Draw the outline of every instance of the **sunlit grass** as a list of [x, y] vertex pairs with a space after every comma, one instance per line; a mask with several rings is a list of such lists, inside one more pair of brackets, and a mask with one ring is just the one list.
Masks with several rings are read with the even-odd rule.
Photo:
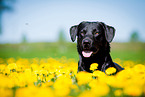
[[[62, 56], [66, 56], [68, 58], [75, 58], [73, 59], [78, 60], [79, 58], [77, 51], [76, 43], [61, 43], [58, 42], [54, 43], [34, 43], [16, 44], [0, 44], [0, 57], [3, 58], [7, 58], [11, 57], [18, 58], [16, 57], [27, 58], [33, 58], [37, 57], [38, 58], [45, 58], [49, 57], [56, 58], [61, 58]], [[113, 59], [120, 58], [122, 60], [131, 60], [140, 62], [144, 62], [145, 48], [145, 43], [111, 43], [111, 56]]]

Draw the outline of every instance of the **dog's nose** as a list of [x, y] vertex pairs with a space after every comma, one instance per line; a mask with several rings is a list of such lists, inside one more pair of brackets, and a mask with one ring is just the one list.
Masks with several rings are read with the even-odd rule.
[[89, 39], [85, 39], [84, 41], [83, 39], [83, 45], [85, 49], [89, 49], [90, 47], [91, 41]]
[[90, 41], [87, 39], [86, 38], [83, 42], [83, 44], [88, 45], [86, 44], [90, 44]]

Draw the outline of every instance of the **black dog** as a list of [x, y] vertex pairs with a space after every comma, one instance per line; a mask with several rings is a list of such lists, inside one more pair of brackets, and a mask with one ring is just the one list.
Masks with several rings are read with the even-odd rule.
[[114, 27], [109, 26], [105, 24], [102, 22], [82, 22], [78, 25], [72, 26], [70, 29], [70, 33], [71, 39], [74, 43], [75, 40], [77, 35], [77, 48], [79, 55], [80, 59], [78, 65], [78, 71], [84, 71], [91, 72], [90, 69], [90, 65], [93, 63], [97, 63], [99, 64], [98, 69], [104, 72], [109, 67], [115, 67], [117, 71], [116, 72], [123, 70], [123, 68], [117, 64], [113, 62], [109, 53], [110, 53], [110, 44], [108, 44], [112, 41], [115, 34], [115, 30]]

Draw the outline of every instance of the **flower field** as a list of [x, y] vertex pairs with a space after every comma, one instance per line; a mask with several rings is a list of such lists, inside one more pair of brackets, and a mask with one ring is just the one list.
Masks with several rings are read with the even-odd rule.
[[90, 69], [95, 72], [92, 73], [82, 72], [77, 73], [77, 63], [75, 60], [71, 59], [67, 59], [64, 57], [56, 59], [52, 58], [31, 58], [27, 59], [23, 58], [13, 59], [15, 58], [10, 58], [4, 59], [0, 58], [0, 97], [94, 97], [103, 96], [110, 97], [119, 96], [117, 97], [124, 96], [145, 96], [145, 64], [138, 64], [132, 61], [121, 61], [119, 58], [114, 61], [121, 65], [126, 69], [114, 75], [111, 75], [116, 71], [115, 68], [110, 68], [106, 70], [106, 74], [103, 72], [96, 70], [98, 65], [96, 64], [92, 64], [90, 68]]

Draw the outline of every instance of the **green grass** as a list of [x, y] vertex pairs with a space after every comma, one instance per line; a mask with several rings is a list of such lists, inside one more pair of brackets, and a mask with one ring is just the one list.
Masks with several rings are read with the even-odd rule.
[[63, 56], [66, 56], [68, 58], [76, 58], [78, 54], [77, 55], [76, 44], [70, 43], [27, 43], [25, 44], [1, 44], [0, 47], [0, 57], [5, 58], [11, 57], [18, 58], [16, 57], [28, 58], [32, 58], [36, 57], [41, 58], [51, 57], [55, 58], [59, 58]]
[[[34, 57], [43, 58], [51, 57], [54, 58], [59, 58], [63, 56], [66, 56], [68, 58], [75, 58], [73, 59], [78, 60], [79, 57], [77, 52], [76, 43], [62, 43], [56, 42], [58, 43], [34, 43], [16, 44], [0, 44], [0, 57], [3, 58], [7, 58], [11, 57], [18, 58], [16, 57], [27, 58], [36, 58]], [[111, 43], [111, 55], [113, 59], [118, 58], [120, 58], [122, 60], [128, 60], [144, 62], [145, 58], [145, 43]]]
[[145, 62], [145, 43], [112, 43], [111, 46], [111, 55], [113, 59], [118, 58], [120, 58], [122, 60], [129, 60], [141, 62]]

